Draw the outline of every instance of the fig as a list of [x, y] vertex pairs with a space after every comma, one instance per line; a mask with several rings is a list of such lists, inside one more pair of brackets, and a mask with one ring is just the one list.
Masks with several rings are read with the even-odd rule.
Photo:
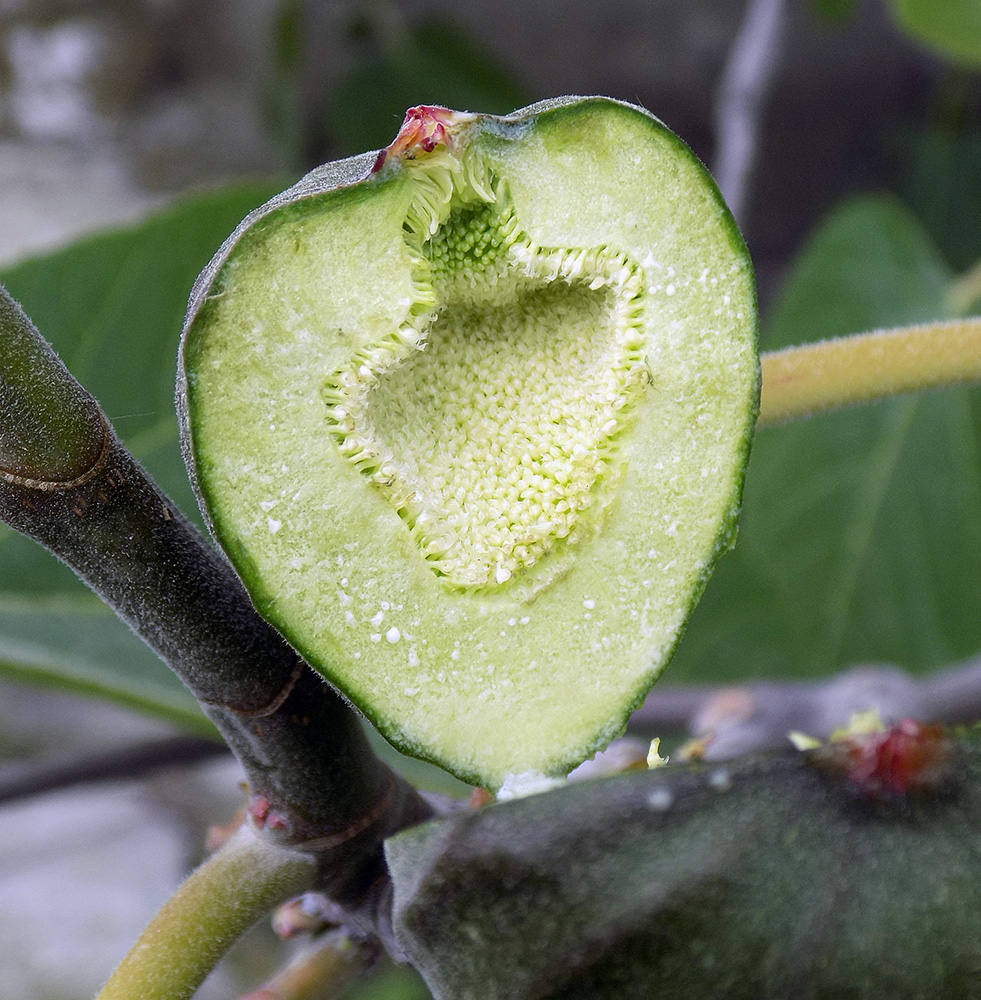
[[755, 292], [748, 252], [710, 176], [682, 141], [642, 108], [603, 98], [549, 100], [504, 117], [414, 107], [390, 147], [321, 167], [245, 219], [195, 284], [181, 343], [179, 399], [185, 454], [207, 521], [261, 614], [398, 748], [494, 791], [563, 774], [615, 737], [665, 666], [717, 557], [732, 544], [760, 390]]

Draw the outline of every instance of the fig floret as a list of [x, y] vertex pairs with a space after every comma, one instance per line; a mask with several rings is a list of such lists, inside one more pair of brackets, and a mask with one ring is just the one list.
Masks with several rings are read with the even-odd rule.
[[387, 335], [330, 376], [324, 390], [329, 425], [342, 451], [396, 509], [432, 570], [449, 586], [473, 590], [511, 585], [558, 545], [564, 553], [579, 539], [585, 521], [598, 516], [597, 494], [616, 480], [616, 440], [628, 424], [630, 407], [653, 379], [641, 349], [642, 282], [639, 269], [625, 254], [609, 248], [542, 248], [523, 232], [502, 180], [478, 164], [479, 155], [466, 150], [463, 162], [446, 149], [441, 156], [412, 163], [413, 198], [404, 223], [406, 247], [413, 264], [412, 286], [418, 296], [395, 336]]

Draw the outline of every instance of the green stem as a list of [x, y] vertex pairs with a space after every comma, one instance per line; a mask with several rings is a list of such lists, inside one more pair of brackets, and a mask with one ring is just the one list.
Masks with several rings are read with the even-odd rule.
[[762, 394], [758, 426], [767, 426], [841, 407], [920, 390], [981, 381], [981, 317], [880, 331], [813, 343], [762, 355]]
[[96, 1000], [183, 1000], [191, 996], [230, 945], [263, 914], [280, 902], [311, 887], [317, 876], [317, 863], [311, 856], [272, 845], [244, 825], [236, 836], [192, 874], [152, 920], [101, 991]]

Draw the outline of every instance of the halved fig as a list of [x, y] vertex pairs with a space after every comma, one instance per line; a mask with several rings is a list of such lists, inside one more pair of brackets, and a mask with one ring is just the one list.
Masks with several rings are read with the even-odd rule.
[[647, 111], [600, 97], [547, 101], [503, 118], [416, 107], [389, 149], [322, 167], [244, 220], [194, 287], [180, 356], [185, 450], [207, 519], [262, 614], [397, 747], [491, 789], [539, 775], [561, 775], [618, 734], [665, 665], [718, 555], [732, 544], [758, 395], [755, 292], [748, 253], [715, 185], [688, 148]]

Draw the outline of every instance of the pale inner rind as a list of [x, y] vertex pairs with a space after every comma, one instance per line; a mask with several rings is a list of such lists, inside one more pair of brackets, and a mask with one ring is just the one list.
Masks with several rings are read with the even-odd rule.
[[494, 589], [534, 577], [543, 556], [559, 557], [598, 524], [618, 480], [617, 443], [629, 422], [631, 407], [653, 379], [643, 354], [643, 274], [629, 256], [612, 248], [539, 247], [521, 228], [502, 181], [489, 173], [474, 154], [461, 161], [447, 152], [409, 166], [415, 191], [403, 230], [412, 268], [412, 293], [402, 325], [329, 376], [323, 390], [329, 425], [343, 453], [394, 506], [430, 567], [448, 586], [470, 590]]

